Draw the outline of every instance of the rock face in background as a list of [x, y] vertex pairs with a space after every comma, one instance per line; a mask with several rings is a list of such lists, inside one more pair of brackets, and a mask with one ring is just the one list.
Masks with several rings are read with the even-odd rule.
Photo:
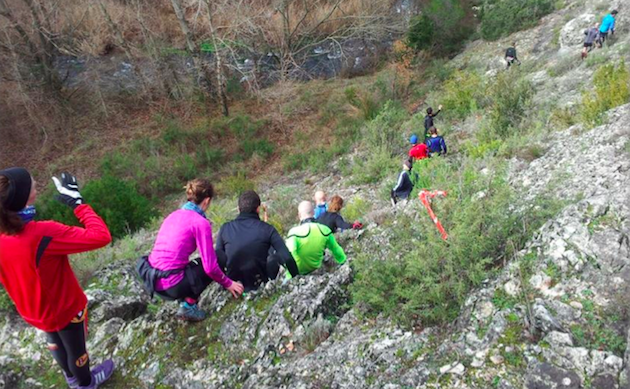
[[585, 35], [584, 34], [584, 30], [594, 26], [598, 22], [594, 14], [586, 13], [588, 14], [583, 14], [570, 21], [561, 28], [560, 35], [560, 44], [561, 48], [574, 48], [583, 44]]

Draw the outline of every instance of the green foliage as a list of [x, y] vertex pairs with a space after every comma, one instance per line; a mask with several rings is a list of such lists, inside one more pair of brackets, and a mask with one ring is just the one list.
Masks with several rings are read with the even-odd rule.
[[274, 146], [269, 140], [265, 139], [245, 139], [241, 145], [243, 153], [246, 158], [250, 157], [256, 154], [264, 158], [265, 159], [272, 155], [274, 151]]
[[518, 207], [513, 206], [515, 199], [501, 167], [495, 167], [496, 173], [481, 174], [480, 162], [470, 159], [464, 159], [461, 164], [451, 164], [448, 159], [436, 158], [430, 160], [425, 170], [431, 172], [427, 177], [431, 189], [447, 190], [448, 197], [433, 200], [433, 209], [449, 234], [448, 243], [442, 241], [434, 225], [419, 203], [413, 203], [422, 216], [420, 222], [411, 215], [397, 214], [396, 227], [391, 229], [391, 252], [398, 255], [385, 258], [375, 258], [374, 252], [380, 252], [380, 248], [365, 249], [359, 253], [353, 264], [356, 269], [356, 278], [351, 288], [354, 300], [366, 307], [368, 313], [389, 315], [405, 323], [419, 321], [426, 325], [448, 322], [457, 316], [460, 306], [465, 300], [470, 289], [478, 285], [491, 274], [493, 267], [503, 262], [502, 258], [511, 256], [523, 246], [527, 238], [549, 217], [549, 209], [545, 206], [538, 210], [517, 211]]
[[480, 76], [474, 72], [460, 71], [456, 71], [443, 85], [443, 91], [441, 101], [444, 107], [445, 113], [457, 119], [463, 119], [473, 112], [477, 110], [484, 95], [484, 87], [483, 82]]
[[563, 57], [546, 70], [550, 77], [559, 77], [574, 69], [580, 65], [580, 61], [571, 55], [566, 55], [568, 56]]
[[495, 81], [489, 88], [488, 93], [490, 99], [493, 103], [489, 110], [489, 116], [490, 122], [483, 135], [487, 136], [488, 139], [494, 139], [498, 138], [503, 139], [517, 132], [522, 121], [527, 116], [529, 105], [534, 94], [534, 90], [530, 82], [521, 77], [515, 76], [514, 72], [503, 72], [497, 76]]
[[630, 98], [630, 91], [629, 87], [630, 79], [630, 75], [624, 62], [623, 61], [617, 65], [613, 64], [608, 64], [601, 67], [595, 72], [593, 79], [594, 90], [584, 92], [580, 111], [581, 113], [582, 122], [589, 127], [594, 127], [603, 123], [604, 116], [605, 112], [613, 108], [628, 102]]
[[406, 111], [398, 103], [391, 101], [387, 101], [378, 116], [364, 127], [363, 135], [363, 139], [370, 152], [379, 151], [384, 151], [393, 154], [398, 151], [400, 143], [400, 125], [407, 119], [408, 115]]
[[468, 38], [474, 33], [475, 21], [469, 8], [465, 2], [454, 0], [430, 0], [423, 3], [421, 14], [411, 19], [409, 29], [407, 33], [407, 44], [412, 48], [416, 50], [423, 50], [430, 49], [441, 54], [448, 54], [454, 52], [459, 49]]
[[[578, 324], [572, 325], [570, 329], [577, 346], [595, 349], [611, 351], [618, 356], [623, 356], [626, 348], [626, 343], [625, 334], [622, 335], [614, 330], [613, 323], [621, 321], [619, 312], [614, 311], [604, 312], [593, 304], [590, 300], [582, 299], [581, 302], [584, 308], [584, 321]], [[619, 307], [613, 307], [612, 310], [621, 310], [622, 305]]]
[[343, 216], [347, 221], [352, 222], [356, 220], [360, 220], [366, 213], [370, 207], [370, 203], [362, 198], [360, 197], [354, 197], [345, 204], [341, 212]]
[[423, 14], [415, 16], [410, 20], [410, 26], [407, 35], [407, 44], [412, 48], [416, 50], [422, 50], [431, 48], [434, 43], [435, 23], [427, 14], [423, 13]]
[[390, 177], [398, 171], [402, 165], [402, 159], [392, 157], [392, 153], [383, 146], [379, 148], [371, 151], [369, 157], [366, 159], [356, 160], [352, 168], [353, 183], [362, 184], [377, 183], [386, 177]]
[[15, 307], [13, 303], [3, 287], [0, 287], [0, 312], [11, 312], [15, 311]]
[[[153, 217], [157, 216], [157, 211], [149, 199], [139, 193], [135, 186], [125, 181], [110, 175], [106, 175], [101, 178], [88, 182], [81, 190], [86, 203], [91, 205], [94, 209], [105, 221], [113, 237], [119, 238], [131, 232], [137, 231], [149, 222]], [[47, 197], [38, 204], [38, 218], [45, 220], [54, 220], [71, 225], [77, 225], [78, 221], [70, 208], [58, 202], [51, 195]], [[49, 187], [48, 193], [52, 193], [54, 189]]]
[[222, 194], [227, 195], [233, 195], [237, 196], [245, 191], [250, 190], [254, 190], [255, 188], [254, 182], [248, 179], [244, 172], [238, 172], [235, 174], [227, 177], [221, 180], [217, 186], [217, 190]]
[[555, 5], [553, 0], [485, 0], [481, 6], [480, 15], [481, 22], [480, 29], [482, 37], [487, 40], [496, 40], [517, 31], [535, 26], [540, 18], [548, 14], [554, 10]]

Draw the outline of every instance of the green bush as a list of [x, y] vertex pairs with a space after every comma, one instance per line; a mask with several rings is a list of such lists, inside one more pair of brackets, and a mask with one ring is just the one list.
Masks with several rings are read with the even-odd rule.
[[248, 158], [256, 154], [260, 156], [265, 159], [272, 155], [274, 151], [274, 146], [269, 140], [265, 139], [245, 139], [241, 146], [244, 158]]
[[528, 112], [529, 105], [534, 94], [534, 90], [530, 82], [518, 76], [511, 72], [505, 72], [498, 75], [494, 83], [490, 86], [489, 91], [490, 99], [493, 103], [489, 110], [490, 125], [488, 129], [492, 133], [491, 138], [505, 138], [515, 133]]
[[[387, 177], [391, 177], [395, 180], [394, 176], [402, 164], [402, 159], [397, 158], [392, 156], [391, 152], [384, 147], [382, 147], [371, 151], [369, 156], [364, 160], [355, 161], [355, 162], [352, 168], [352, 181], [357, 184], [365, 184], [376, 183]], [[392, 188], [394, 185], [392, 182]]]
[[347, 202], [342, 209], [342, 214], [345, 219], [350, 222], [357, 220], [359, 220], [365, 216], [370, 207], [370, 203], [367, 201], [360, 197], [354, 197]]
[[582, 122], [587, 126], [592, 127], [602, 124], [605, 112], [613, 108], [628, 102], [630, 98], [630, 92], [629, 87], [630, 79], [630, 75], [623, 61], [617, 65], [613, 64], [608, 64], [603, 66], [596, 71], [593, 78], [593, 90], [584, 92], [580, 111], [581, 113]]
[[[88, 182], [81, 190], [86, 203], [92, 206], [97, 213], [104, 219], [113, 237], [119, 238], [129, 233], [137, 231], [150, 221], [153, 217], [157, 216], [157, 210], [148, 199], [139, 193], [133, 185], [110, 175], [106, 175], [99, 179]], [[69, 207], [58, 202], [51, 196], [41, 197], [38, 206], [38, 219], [47, 220], [56, 220], [65, 224], [78, 225], [78, 221]], [[53, 193], [54, 189], [50, 186], [46, 193]]]
[[443, 85], [442, 97], [441, 101], [444, 107], [444, 114], [459, 119], [465, 119], [471, 112], [475, 112], [479, 107], [484, 94], [484, 84], [481, 78], [478, 74], [472, 72], [460, 71], [456, 71]]
[[436, 158], [430, 160], [428, 168], [431, 189], [448, 190], [448, 197], [434, 200], [432, 207], [449, 235], [448, 243], [442, 241], [433, 223], [420, 203], [414, 198], [409, 206], [415, 207], [420, 218], [409, 212], [396, 214], [396, 228], [388, 229], [390, 256], [384, 257], [382, 248], [375, 246], [364, 247], [357, 255], [353, 264], [357, 275], [351, 289], [354, 301], [365, 307], [367, 314], [384, 314], [406, 324], [420, 323], [424, 326], [451, 322], [457, 315], [470, 290], [492, 274], [493, 268], [522, 248], [528, 238], [547, 218], [559, 209], [552, 204], [539, 202], [540, 208], [519, 211], [514, 205], [516, 198], [505, 178], [503, 167], [495, 167], [496, 173], [481, 174], [481, 162], [464, 158], [461, 164], [450, 164], [448, 159]]
[[440, 54], [448, 54], [454, 52], [460, 48], [467, 39], [474, 33], [475, 27], [475, 20], [472, 14], [472, 9], [467, 3], [460, 0], [429, 0], [423, 3], [421, 10], [421, 14], [411, 19], [409, 29], [406, 36], [407, 44], [411, 47], [417, 50], [424, 50], [429, 49]]
[[248, 179], [244, 172], [237, 172], [237, 173], [221, 180], [217, 186], [219, 193], [226, 195], [238, 196], [243, 192], [249, 190], [254, 190], [255, 188], [254, 182]]
[[485, 0], [481, 6], [480, 15], [481, 22], [480, 31], [483, 38], [487, 40], [496, 40], [517, 31], [535, 26], [538, 22], [540, 18], [554, 11], [555, 5], [553, 0]]
[[434, 43], [435, 23], [426, 13], [411, 18], [410, 25], [407, 35], [407, 44], [416, 50], [422, 50], [431, 48]]
[[385, 151], [392, 154], [398, 151], [400, 144], [400, 126], [408, 117], [407, 111], [398, 104], [392, 101], [387, 101], [384, 105], [380, 113], [370, 122], [364, 128], [364, 141], [370, 152], [376, 151], [378, 152]]

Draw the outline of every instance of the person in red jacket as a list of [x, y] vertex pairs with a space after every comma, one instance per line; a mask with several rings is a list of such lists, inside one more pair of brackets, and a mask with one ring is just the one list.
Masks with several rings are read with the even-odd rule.
[[429, 151], [427, 146], [424, 142], [418, 143], [420, 141], [416, 135], [412, 135], [410, 138], [410, 142], [412, 146], [408, 153], [409, 157], [409, 161], [413, 164], [414, 160], [420, 160], [428, 157], [428, 153]]
[[63, 173], [60, 179], [52, 177], [58, 192], [57, 199], [73, 208], [75, 215], [85, 228], [67, 226], [53, 221], [34, 221], [35, 211], [34, 203], [37, 195], [35, 181], [25, 168], [10, 168], [0, 171], [0, 282], [15, 305], [18, 312], [26, 322], [45, 332], [50, 352], [62, 369], [69, 388], [95, 389], [113, 374], [114, 363], [109, 359], [92, 369], [86, 347], [87, 321], [87, 299], [70, 265], [68, 255], [101, 248], [112, 242], [110, 232], [104, 222], [89, 205], [84, 204], [75, 177], [68, 173]]

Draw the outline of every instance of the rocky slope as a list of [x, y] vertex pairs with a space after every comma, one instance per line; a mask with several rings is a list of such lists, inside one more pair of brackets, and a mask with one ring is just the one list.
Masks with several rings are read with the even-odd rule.
[[[458, 319], [447, 328], [406, 329], [383, 317], [367, 318], [351, 303], [348, 288], [354, 277], [351, 265], [328, 265], [314, 274], [284, 283], [279, 279], [235, 302], [216, 286], [206, 291], [200, 304], [213, 314], [207, 321], [192, 326], [172, 319], [175, 305], [149, 300], [132, 274], [133, 257], [150, 249], [155, 232], [143, 232], [103, 252], [102, 256], [122, 257], [98, 271], [86, 291], [90, 299], [91, 321], [90, 352], [95, 361], [112, 356], [120, 369], [107, 387], [118, 388], [439, 388], [630, 388], [630, 349], [626, 350], [630, 326], [626, 300], [630, 273], [630, 103], [610, 111], [605, 125], [587, 131], [580, 124], [560, 131], [549, 130], [542, 156], [531, 161], [515, 158], [510, 161], [509, 181], [522, 200], [514, 206], [533, 207], [541, 196], [555, 196], [566, 205], [559, 214], [547, 222], [501, 272], [470, 295]], [[540, 110], [552, 102], [572, 107], [580, 99], [580, 88], [589, 85], [594, 67], [576, 62], [580, 41], [575, 37], [602, 5], [576, 2], [542, 20], [541, 26], [496, 43], [473, 42], [452, 64], [483, 69], [491, 78], [500, 68], [499, 58], [508, 41], [519, 40], [522, 60], [534, 68], [528, 76], [536, 87], [535, 101]], [[0, 388], [64, 387], [44, 346], [43, 335], [22, 323], [13, 313], [0, 320]], [[396, 254], [388, 251], [388, 230], [379, 221], [390, 212], [376, 185], [348, 187], [347, 179], [338, 174], [325, 177], [291, 177], [282, 179], [262, 191], [270, 198], [280, 187], [296, 201], [313, 192], [304, 180], [345, 196], [358, 192], [375, 208], [366, 216], [367, 230], [343, 233], [340, 240], [351, 256], [356, 247], [380, 245], [382, 251], [373, 255], [382, 259]], [[597, 53], [604, 61], [628, 57], [627, 28], [620, 23], [618, 43]], [[413, 203], [396, 209], [422, 223], [429, 222]], [[550, 31], [559, 26], [557, 43]], [[620, 1], [615, 6], [630, 4]]]

